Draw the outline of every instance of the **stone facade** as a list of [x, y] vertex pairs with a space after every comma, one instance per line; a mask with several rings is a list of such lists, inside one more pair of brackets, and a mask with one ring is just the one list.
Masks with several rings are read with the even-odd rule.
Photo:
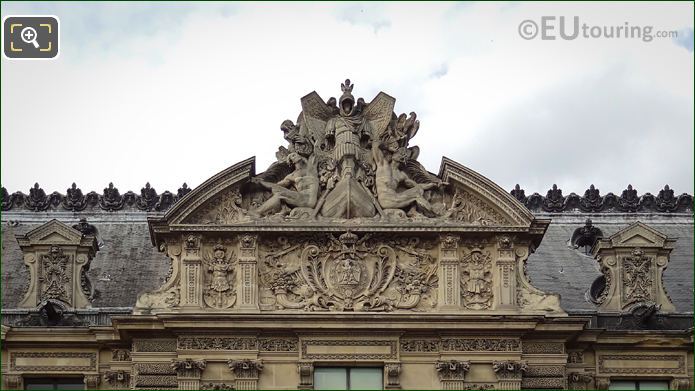
[[[99, 296], [88, 271], [104, 237], [99, 223], [80, 222], [72, 227], [53, 219], [16, 238], [28, 272], [25, 292], [17, 308], [3, 308], [4, 315], [23, 314], [2, 328], [2, 369], [5, 389], [20, 389], [29, 377], [80, 375], [89, 389], [313, 389], [315, 368], [324, 366], [383, 367], [383, 389], [434, 389], [606, 388], [613, 379], [640, 378], [668, 381], [674, 388], [688, 388], [692, 383], [692, 319], [681, 318], [662, 281], [676, 240], [640, 222], [627, 222], [620, 231], [606, 238], [588, 222], [567, 238], [571, 251], [580, 246], [593, 247], [594, 265], [601, 272], [595, 284], [584, 288], [595, 310], [581, 313], [565, 309], [560, 295], [537, 288], [529, 278], [527, 262], [543, 241], [554, 214], [576, 209], [582, 213], [616, 211], [680, 214], [692, 206], [692, 197], [665, 188], [659, 195], [637, 198], [630, 186], [622, 196], [600, 195], [593, 185], [582, 198], [573, 194], [566, 197], [554, 186], [545, 198], [535, 194], [527, 198], [518, 186], [510, 194], [479, 174], [445, 157], [438, 175], [427, 172], [418, 161], [419, 147], [409, 145], [420, 127], [416, 115], [394, 114], [395, 99], [382, 92], [369, 103], [352, 95], [354, 84], [344, 81], [341, 98], [325, 101], [314, 92], [302, 98], [299, 120], [281, 123], [287, 145], [279, 148], [276, 161], [263, 173], [255, 174], [255, 159], [239, 162], [194, 188], [158, 194], [148, 183], [139, 195], [129, 192], [122, 195], [112, 184], [101, 194], [84, 194], [73, 184], [66, 196], [55, 193], [49, 196], [37, 185], [28, 194], [2, 192], [2, 210], [28, 209], [14, 217], [40, 223], [40, 216], [77, 213], [98, 209], [95, 219], [128, 221], [127, 207], [146, 213], [151, 243], [170, 263], [161, 285], [140, 293], [124, 311], [94, 304]], [[87, 320], [88, 311], [109, 316]]]

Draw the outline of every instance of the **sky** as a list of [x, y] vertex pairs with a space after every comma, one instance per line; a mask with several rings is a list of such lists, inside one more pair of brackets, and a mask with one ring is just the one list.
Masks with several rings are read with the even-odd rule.
[[[1, 15], [53, 14], [60, 18], [61, 55], [54, 61], [1, 61], [1, 182], [9, 192], [27, 191], [37, 181], [46, 192], [64, 192], [74, 182], [84, 191], [102, 191], [111, 182], [123, 192], [138, 191], [148, 182], [159, 192], [178, 189], [184, 181], [193, 188], [221, 170], [254, 155], [258, 173], [273, 163], [278, 146], [285, 145], [280, 128], [282, 120], [298, 118], [301, 97], [315, 89], [324, 99], [341, 96], [340, 83], [349, 77], [355, 85], [353, 94], [369, 101], [381, 90], [396, 98], [396, 114], [416, 112], [422, 124], [411, 144], [420, 146], [420, 162], [437, 174], [443, 155], [475, 170], [509, 191], [518, 183], [527, 193], [545, 193], [555, 183], [565, 192], [582, 194], [593, 183], [602, 193], [619, 193], [631, 183], [640, 193], [657, 193], [667, 183], [677, 193], [693, 193], [694, 66], [693, 61], [693, 3], [412, 3], [152, 3], [102, 2], [46, 3], [2, 2]], [[676, 31], [676, 37], [606, 37], [608, 29], [627, 25], [641, 31]], [[548, 28], [546, 39], [521, 37], [526, 20]], [[560, 17], [570, 27], [575, 19], [583, 29], [574, 40], [558, 35]]]

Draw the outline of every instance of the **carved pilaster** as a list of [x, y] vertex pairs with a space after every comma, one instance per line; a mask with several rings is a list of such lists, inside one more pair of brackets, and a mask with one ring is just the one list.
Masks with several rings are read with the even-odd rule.
[[182, 286], [182, 307], [194, 307], [198, 308], [202, 306], [201, 300], [202, 296], [202, 282], [201, 277], [202, 263], [201, 259], [187, 259], [183, 261]]
[[120, 370], [122, 371], [107, 371], [104, 375], [104, 382], [108, 384], [115, 389], [126, 389], [130, 387], [130, 375], [128, 372]]
[[100, 374], [88, 374], [84, 376], [84, 380], [85, 388], [88, 390], [95, 390], [99, 389], [100, 378]]
[[517, 290], [516, 283], [516, 274], [515, 270], [516, 262], [516, 257], [514, 253], [514, 248], [512, 240], [507, 236], [502, 236], [498, 238], [497, 244], [498, 256], [496, 262], [499, 280], [495, 285], [497, 288], [497, 295], [498, 308], [503, 309], [511, 309], [516, 308], [516, 294]]
[[470, 363], [466, 361], [447, 360], [449, 361], [439, 361], [434, 364], [439, 376], [441, 383], [442, 389], [447, 390], [459, 390], [463, 389], [465, 373], [470, 370]]
[[257, 235], [245, 234], [240, 236], [239, 241], [239, 258], [240, 278], [239, 293], [240, 301], [239, 308], [244, 309], [259, 309], [258, 300], [257, 261], [258, 243], [258, 239]]
[[441, 297], [443, 308], [459, 309], [460, 304], [460, 277], [458, 248], [458, 244], [460, 237], [456, 235], [442, 235], [440, 238], [440, 272], [439, 297]]
[[263, 368], [262, 360], [242, 359], [244, 360], [229, 360], [228, 363], [230, 369], [234, 374], [236, 378], [235, 383], [235, 388], [238, 390], [253, 390], [258, 389], [258, 382], [259, 374]]
[[23, 377], [21, 375], [11, 374], [4, 374], [3, 377], [4, 385], [4, 389], [11, 390], [20, 390], [24, 389], [23, 381]]
[[201, 376], [206, 366], [206, 360], [194, 360], [189, 358], [187, 359], [176, 359], [172, 360], [171, 367], [176, 373], [179, 390], [184, 390], [199, 389]]
[[510, 390], [517, 390], [521, 388], [521, 382], [523, 374], [529, 368], [525, 361], [510, 361], [496, 361], [492, 363], [492, 368], [498, 379], [499, 389]]
[[400, 389], [400, 376], [402, 368], [400, 363], [386, 363], [384, 366], [384, 377], [386, 380], [385, 385], [385, 389]]
[[303, 390], [309, 390], [313, 389], [313, 374], [314, 368], [312, 362], [298, 362], [298, 369], [300, 380], [299, 384], [298, 389]]

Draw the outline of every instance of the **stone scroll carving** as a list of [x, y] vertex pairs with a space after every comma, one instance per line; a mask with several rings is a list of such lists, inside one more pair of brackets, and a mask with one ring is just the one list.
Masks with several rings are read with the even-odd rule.
[[516, 293], [515, 297], [509, 298], [511, 303], [513, 303], [521, 309], [527, 311], [539, 311], [551, 315], [566, 315], [565, 311], [561, 308], [559, 295], [544, 292], [533, 286], [528, 276], [526, 269], [526, 264], [530, 251], [528, 247], [516, 247], [510, 237], [500, 235], [498, 243], [499, 258], [497, 263], [501, 270], [502, 274], [502, 286], [508, 285], [513, 286]]
[[431, 305], [436, 304], [435, 287], [437, 283], [435, 258], [427, 251], [435, 246], [433, 242], [421, 241], [417, 238], [389, 239], [368, 235], [359, 236], [349, 231], [337, 237], [330, 235], [314, 235], [301, 238], [278, 238], [277, 244], [267, 249], [262, 257], [264, 261], [261, 270], [261, 284], [265, 291], [265, 303], [271, 303], [277, 309], [301, 309], [309, 311], [392, 311], [398, 309], [413, 309], [427, 302]]

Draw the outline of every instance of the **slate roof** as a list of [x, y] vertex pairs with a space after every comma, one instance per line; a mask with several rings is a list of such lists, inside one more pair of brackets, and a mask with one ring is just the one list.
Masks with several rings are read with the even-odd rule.
[[[92, 305], [97, 308], [132, 307], [139, 293], [153, 290], [161, 286], [169, 271], [169, 260], [150, 243], [147, 221], [147, 216], [161, 216], [162, 212], [151, 212], [136, 210], [107, 211], [97, 208], [87, 208], [81, 212], [58, 210], [34, 211], [23, 209], [6, 211], [2, 215], [2, 309], [16, 308], [26, 289], [29, 275], [14, 235], [25, 233], [54, 218], [71, 225], [84, 217], [99, 230], [99, 238], [103, 245], [91, 264], [89, 275], [98, 293]], [[587, 292], [593, 281], [600, 276], [597, 263], [594, 259], [571, 247], [569, 242], [575, 230], [583, 226], [586, 219], [590, 218], [606, 237], [636, 221], [640, 221], [670, 237], [678, 238], [664, 277], [665, 286], [678, 312], [693, 313], [693, 213], [665, 212], [630, 213], [608, 212], [585, 213], [574, 210], [554, 213], [534, 211], [536, 217], [553, 219], [540, 246], [527, 262], [527, 270], [532, 283], [541, 290], [561, 294], [561, 306], [570, 313], [595, 312], [597, 307], [587, 300]]]

